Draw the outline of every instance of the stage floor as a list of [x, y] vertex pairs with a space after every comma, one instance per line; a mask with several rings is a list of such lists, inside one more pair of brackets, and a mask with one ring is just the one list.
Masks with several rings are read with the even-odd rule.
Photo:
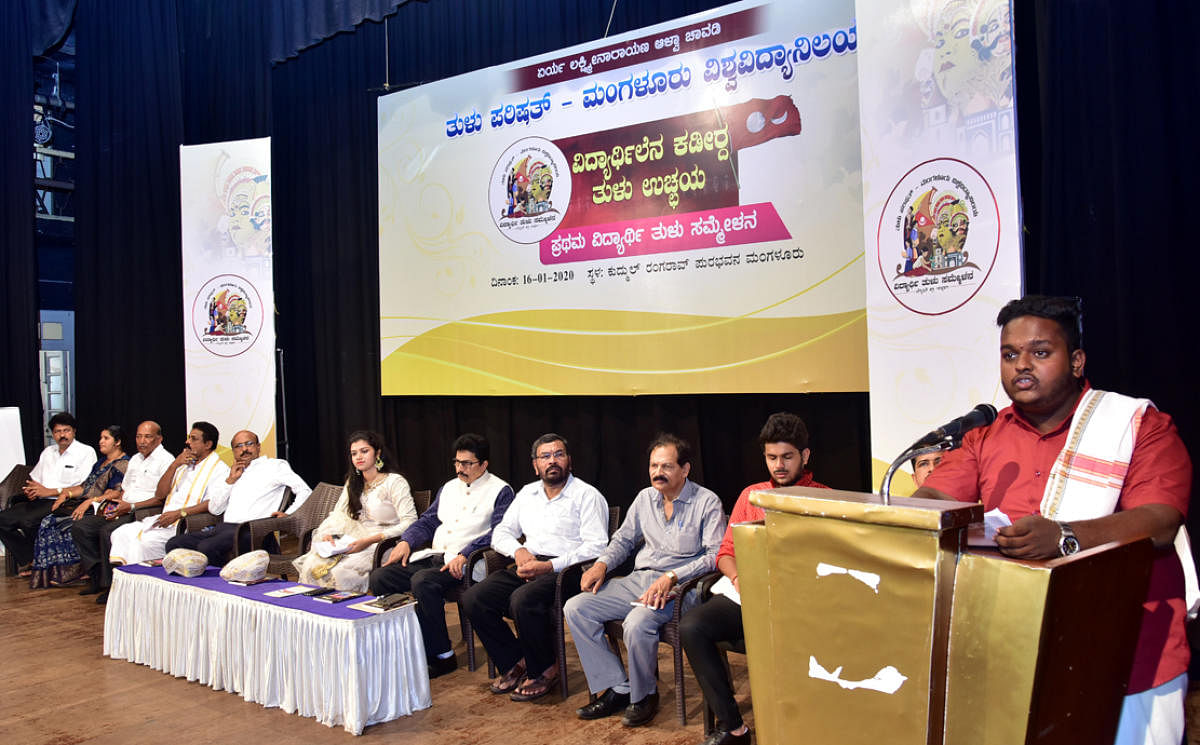
[[[244, 701], [240, 696], [179, 679], [137, 664], [102, 657], [104, 610], [91, 596], [77, 596], [79, 587], [29, 590], [28, 580], [0, 575], [0, 624], [5, 634], [0, 691], [0, 729], [4, 741], [32, 745], [154, 745], [181, 741], [193, 745], [260, 745], [265, 738], [274, 745], [316, 745], [357, 741], [341, 728], [328, 728], [311, 719]], [[405, 741], [425, 745], [460, 745], [467, 742], [483, 745], [591, 745], [612, 743], [671, 745], [690, 745], [702, 742], [702, 698], [689, 669], [687, 679], [688, 725], [682, 728], [676, 720], [670, 648], [660, 644], [660, 712], [650, 725], [635, 729], [624, 728], [617, 717], [591, 722], [579, 721], [573, 711], [587, 702], [586, 684], [572, 646], [568, 640], [570, 697], [565, 701], [555, 693], [533, 703], [516, 703], [487, 691], [486, 666], [468, 673], [454, 605], [449, 605], [447, 617], [461, 667], [455, 672], [431, 681], [433, 708], [365, 729], [360, 741]], [[744, 664], [735, 655], [731, 660], [743, 710], [749, 710], [749, 692]]]

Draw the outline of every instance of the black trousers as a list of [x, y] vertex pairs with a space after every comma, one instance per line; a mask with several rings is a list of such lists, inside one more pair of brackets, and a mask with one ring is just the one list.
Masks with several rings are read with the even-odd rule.
[[[558, 573], [552, 572], [528, 581], [518, 576], [513, 567], [490, 575], [483, 581], [472, 586], [463, 597], [464, 609], [486, 650], [501, 672], [506, 672], [524, 657], [529, 675], [537, 675], [555, 663], [554, 625], [555, 603], [555, 590]], [[564, 601], [579, 592], [579, 572], [572, 572], [573, 576], [564, 580]], [[516, 636], [505, 621], [504, 616], [514, 619], [517, 629]]]
[[721, 653], [717, 646], [718, 642], [734, 642], [744, 638], [741, 608], [738, 604], [721, 595], [714, 595], [707, 601], [687, 612], [681, 619], [679, 631], [683, 648], [708, 705], [714, 710], [719, 728], [729, 731], [739, 728], [743, 722], [733, 691], [731, 682]]
[[[165, 548], [168, 553], [172, 550], [182, 548], [199, 551], [205, 554], [210, 566], [225, 566], [236, 541], [239, 523], [222, 522], [196, 533], [185, 533], [175, 536], [168, 540]], [[249, 531], [245, 531], [239, 553], [250, 550]]]
[[109, 562], [109, 556], [111, 549], [111, 534], [117, 528], [134, 520], [131, 512], [112, 520], [107, 520], [100, 514], [89, 514], [72, 524], [71, 535], [81, 559], [83, 570], [90, 575], [95, 586], [101, 588], [107, 588], [111, 585], [112, 568]]
[[31, 563], [33, 559], [34, 545], [40, 523], [51, 511], [54, 499], [43, 499], [27, 500], [23, 494], [18, 494], [9, 508], [0, 511], [0, 537], [19, 568]]
[[369, 586], [371, 594], [382, 595], [411, 591], [417, 602], [416, 611], [421, 628], [426, 657], [431, 662], [440, 655], [452, 649], [445, 620], [445, 605], [447, 593], [462, 583], [448, 571], [442, 571], [443, 554], [434, 554], [404, 566], [397, 563], [380, 567], [372, 571], [369, 577]]

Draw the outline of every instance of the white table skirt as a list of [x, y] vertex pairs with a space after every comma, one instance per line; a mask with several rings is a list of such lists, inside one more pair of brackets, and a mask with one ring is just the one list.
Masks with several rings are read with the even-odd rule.
[[146, 576], [116, 570], [107, 605], [104, 633], [104, 655], [134, 662], [222, 690], [241, 693], [245, 700], [314, 718], [329, 727], [340, 725], [356, 736], [369, 725], [394, 719], [431, 706], [431, 692], [419, 626], [414, 606], [352, 620], [337, 619]]

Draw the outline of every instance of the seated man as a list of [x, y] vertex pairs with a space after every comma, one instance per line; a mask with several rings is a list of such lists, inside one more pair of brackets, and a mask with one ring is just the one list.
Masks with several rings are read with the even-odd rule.
[[[725, 526], [722, 504], [715, 493], [690, 481], [690, 445], [674, 435], [660, 434], [649, 447], [649, 470], [651, 485], [637, 494], [624, 521], [595, 563], [580, 577], [581, 592], [565, 604], [565, 615], [592, 694], [604, 693], [576, 712], [581, 719], [598, 719], [624, 710], [622, 725], [633, 727], [650, 723], [657, 710], [656, 678], [660, 627], [671, 619], [675, 603], [694, 604], [694, 593], [679, 599], [671, 589], [678, 583], [712, 571]], [[622, 669], [620, 657], [609, 647], [604, 632], [606, 621], [622, 620], [624, 641], [628, 652], [628, 676]], [[618, 566], [637, 549], [633, 573], [605, 582], [608, 568]]]
[[1158, 411], [1150, 401], [1092, 389], [1084, 376], [1086, 358], [1081, 346], [1081, 311], [1077, 299], [1030, 296], [1009, 302], [999, 313], [1001, 382], [1013, 405], [1002, 410], [991, 425], [965, 433], [961, 449], [951, 451], [915, 496], [983, 502], [987, 510], [1001, 509], [1014, 523], [999, 529], [995, 541], [1003, 553], [1017, 558], [1044, 559], [1073, 553], [1111, 541], [1124, 541], [1149, 536], [1159, 550], [1153, 564], [1140, 632], [1116, 739], [1117, 744], [1178, 745], [1184, 733], [1184, 708], [1190, 652], [1185, 632], [1184, 570], [1177, 552], [1170, 550], [1188, 509], [1192, 473], [1190, 459], [1170, 416]]
[[214, 451], [219, 437], [215, 425], [201, 421], [193, 424], [186, 445], [160, 479], [156, 489], [154, 504], [165, 502], [163, 512], [119, 527], [111, 535], [110, 562], [114, 565], [130, 564], [163, 558], [168, 540], [176, 534], [178, 520], [187, 516], [189, 512], [207, 508], [208, 500], [225, 498], [230, 486], [225, 482], [231, 471]]
[[[532, 446], [532, 465], [539, 479], [522, 488], [493, 532], [492, 547], [498, 552], [515, 560], [513, 564], [472, 586], [463, 596], [463, 606], [483, 645], [501, 673], [491, 686], [492, 693], [511, 693], [512, 700], [529, 701], [548, 694], [557, 676], [553, 620], [557, 574], [574, 564], [595, 558], [605, 547], [608, 537], [608, 505], [598, 490], [571, 474], [571, 460], [566, 439], [550, 432], [538, 438]], [[564, 578], [564, 593], [569, 597], [579, 592], [578, 579]], [[520, 634], [515, 636], [503, 616], [511, 615]]]
[[916, 487], [920, 488], [928, 477], [933, 471], [942, 461], [944, 456], [943, 451], [942, 452], [927, 453], [912, 459], [913, 479]]
[[86, 479], [97, 460], [95, 449], [75, 440], [76, 420], [70, 413], [62, 412], [53, 416], [48, 424], [55, 443], [45, 448], [24, 487], [25, 500], [18, 502], [16, 497], [9, 507], [0, 512], [0, 539], [13, 557], [21, 576], [28, 576], [35, 541], [40, 523], [50, 512], [55, 500], [67, 488], [81, 484]]
[[[188, 510], [188, 514], [198, 514], [204, 511], [223, 515], [223, 522], [197, 533], [184, 533], [170, 538], [165, 546], [166, 553], [178, 547], [197, 550], [207, 555], [209, 565], [223, 566], [234, 547], [239, 525], [244, 522], [274, 516], [293, 514], [304, 504], [312, 490], [291, 468], [285, 460], [262, 456], [258, 436], [253, 432], [239, 431], [230, 442], [235, 462], [225, 481], [229, 488], [222, 494], [219, 490], [208, 501]], [[291, 488], [295, 496], [286, 513], [278, 510], [286, 488]], [[250, 551], [249, 535], [246, 531], [237, 552]]]
[[72, 538], [80, 555], [83, 569], [89, 576], [89, 586], [80, 591], [81, 595], [96, 594], [108, 588], [111, 583], [111, 566], [108, 561], [111, 533], [117, 528], [133, 520], [132, 510], [139, 504], [151, 502], [154, 498], [158, 483], [174, 459], [162, 445], [161, 426], [155, 421], [144, 421], [137, 427], [136, 436], [137, 453], [131, 458], [121, 485], [121, 498], [114, 508], [94, 512], [88, 504], [81, 505], [78, 517], [71, 527]]
[[680, 624], [681, 642], [708, 704], [716, 713], [717, 727], [703, 745], [749, 744], [752, 736], [742, 719], [718, 643], [740, 641], [744, 638], [737, 564], [734, 552], [732, 529], [736, 523], [764, 520], [764, 511], [748, 502], [750, 495], [756, 491], [788, 486], [828, 488], [814, 481], [811, 473], [806, 468], [811, 455], [808, 432], [804, 422], [795, 414], [780, 412], [769, 416], [758, 437], [770, 479], [746, 487], [736, 501], [717, 556], [717, 568], [724, 575], [713, 587], [713, 597], [684, 615]]
[[[452, 672], [457, 666], [445, 621], [445, 596], [450, 589], [461, 584], [468, 557], [475, 551], [491, 545], [493, 529], [501, 520], [514, 498], [513, 490], [506, 482], [488, 472], [489, 443], [482, 435], [470, 433], [458, 437], [453, 444], [456, 477], [443, 485], [433, 503], [401, 536], [401, 540], [391, 551], [384, 565], [374, 570], [369, 577], [370, 593], [378, 595], [411, 591], [417, 599], [417, 610], [431, 679]], [[487, 569], [480, 561], [475, 568], [475, 580], [482, 580]], [[429, 547], [413, 552], [413, 547]]]

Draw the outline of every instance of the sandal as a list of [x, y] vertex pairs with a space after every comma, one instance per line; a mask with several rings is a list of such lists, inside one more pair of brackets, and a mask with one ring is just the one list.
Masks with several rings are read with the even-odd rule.
[[532, 678], [526, 678], [510, 696], [511, 700], [519, 702], [526, 702], [535, 700], [548, 694], [557, 680], [557, 676], [548, 678], [543, 675]]
[[524, 662], [517, 664], [507, 672], [490, 685], [490, 689], [493, 694], [502, 694], [512, 692], [524, 680], [526, 672]]

